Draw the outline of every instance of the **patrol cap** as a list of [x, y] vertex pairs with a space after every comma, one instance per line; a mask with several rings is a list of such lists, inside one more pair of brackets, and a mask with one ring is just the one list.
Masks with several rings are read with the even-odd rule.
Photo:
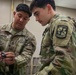
[[18, 4], [18, 7], [17, 5], [16, 10], [17, 12], [22, 11], [29, 14], [29, 18], [30, 16], [31, 18], [32, 14], [30, 10], [28, 5], [21, 3], [22, 4]]
[[42, 8], [48, 4], [50, 4], [54, 10], [56, 9], [55, 2], [54, 0], [33, 0], [30, 5], [30, 10], [32, 11], [34, 7], [37, 7]]

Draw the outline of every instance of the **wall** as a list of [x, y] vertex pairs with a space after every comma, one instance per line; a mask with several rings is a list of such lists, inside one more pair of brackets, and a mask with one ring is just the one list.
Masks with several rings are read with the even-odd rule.
[[[42, 32], [44, 31], [45, 27], [42, 27], [39, 23], [35, 21], [35, 17], [33, 15], [30, 19], [29, 23], [26, 25], [27, 29], [31, 31], [35, 36], [37, 41], [37, 46], [36, 50], [34, 54], [35, 57], [38, 57], [39, 56], [40, 48], [41, 41], [42, 37]], [[12, 22], [13, 18], [12, 12], [13, 13], [12, 5], [10, 4], [12, 4], [12, 0], [0, 0], [0, 25], [6, 24], [7, 23]], [[58, 12], [58, 13], [70, 16], [76, 19], [76, 9], [71, 9], [59, 7], [58, 6], [56, 11]], [[14, 6], [13, 7], [15, 11], [15, 7], [16, 7], [18, 3], [23, 3], [23, 2], [29, 5], [30, 5], [30, 2], [26, 2], [23, 0], [14, 0]]]
[[65, 7], [61, 8], [63, 7], [57, 7], [57, 12], [64, 15], [70, 16], [74, 18], [76, 21], [76, 9], [64, 8]]

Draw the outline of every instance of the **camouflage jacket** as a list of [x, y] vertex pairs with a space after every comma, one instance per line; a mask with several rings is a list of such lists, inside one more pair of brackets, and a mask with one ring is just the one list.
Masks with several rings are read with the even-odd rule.
[[[10, 51], [14, 52], [16, 57], [15, 56], [15, 61], [16, 61], [14, 65], [13, 72], [14, 73], [19, 72], [19, 75], [25, 75], [26, 69], [25, 71], [25, 66], [28, 65], [26, 64], [30, 62], [28, 61], [30, 61], [33, 54], [36, 48], [36, 40], [33, 34], [31, 33], [25, 28], [21, 31], [19, 32], [14, 31], [11, 27], [11, 23], [10, 25], [5, 25], [1, 28], [0, 33], [0, 50], [2, 51], [6, 51], [4, 52]], [[3, 71], [3, 65], [5, 69], [6, 65], [4, 63], [0, 62], [0, 70]]]
[[[73, 33], [76, 32], [74, 25], [74, 23], [72, 19], [68, 17], [61, 15], [57, 14], [50, 20], [50, 24], [49, 22], [48, 26], [43, 33], [43, 37], [41, 45], [41, 50], [40, 55], [42, 56], [42, 60], [41, 61], [43, 65], [41, 68], [41, 72], [38, 72], [40, 73], [36, 75], [76, 75], [75, 66], [76, 68], [75, 62], [76, 64], [76, 44], [74, 40], [73, 42]], [[49, 72], [50, 70], [50, 74], [48, 74]]]

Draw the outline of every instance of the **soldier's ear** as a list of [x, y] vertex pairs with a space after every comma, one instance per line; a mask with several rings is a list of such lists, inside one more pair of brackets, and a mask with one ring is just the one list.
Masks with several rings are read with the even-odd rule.
[[47, 4], [48, 11], [51, 12], [52, 10], [52, 8], [50, 4]]

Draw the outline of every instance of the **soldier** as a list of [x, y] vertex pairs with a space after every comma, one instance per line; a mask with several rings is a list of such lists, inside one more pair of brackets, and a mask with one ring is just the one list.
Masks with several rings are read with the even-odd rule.
[[25, 74], [26, 70], [26, 66], [29, 62], [30, 61], [33, 54], [36, 48], [36, 40], [34, 35], [25, 28], [25, 26], [28, 22], [29, 21], [32, 14], [29, 9], [29, 8], [30, 7], [25, 4], [21, 4], [23, 3], [19, 4], [16, 8], [16, 12], [15, 10], [13, 13], [14, 18], [12, 23], [10, 24], [4, 25], [0, 30], [0, 75], [27, 75]]
[[47, 25], [47, 26], [44, 31], [43, 34], [43, 36], [41, 44], [41, 49], [40, 54], [42, 59], [41, 61], [42, 65], [39, 71], [40, 72], [38, 72], [34, 75], [76, 75], [76, 73], [75, 69], [76, 65], [75, 66], [76, 58], [75, 60], [76, 56], [76, 38], [72, 35], [75, 34], [76, 34], [75, 28], [76, 29], [74, 25], [74, 21], [69, 17], [58, 14], [55, 10], [56, 10], [56, 8], [54, 0], [33, 0], [31, 4], [30, 5], [30, 9], [34, 15], [36, 19], [36, 21], [37, 21], [43, 26]]

